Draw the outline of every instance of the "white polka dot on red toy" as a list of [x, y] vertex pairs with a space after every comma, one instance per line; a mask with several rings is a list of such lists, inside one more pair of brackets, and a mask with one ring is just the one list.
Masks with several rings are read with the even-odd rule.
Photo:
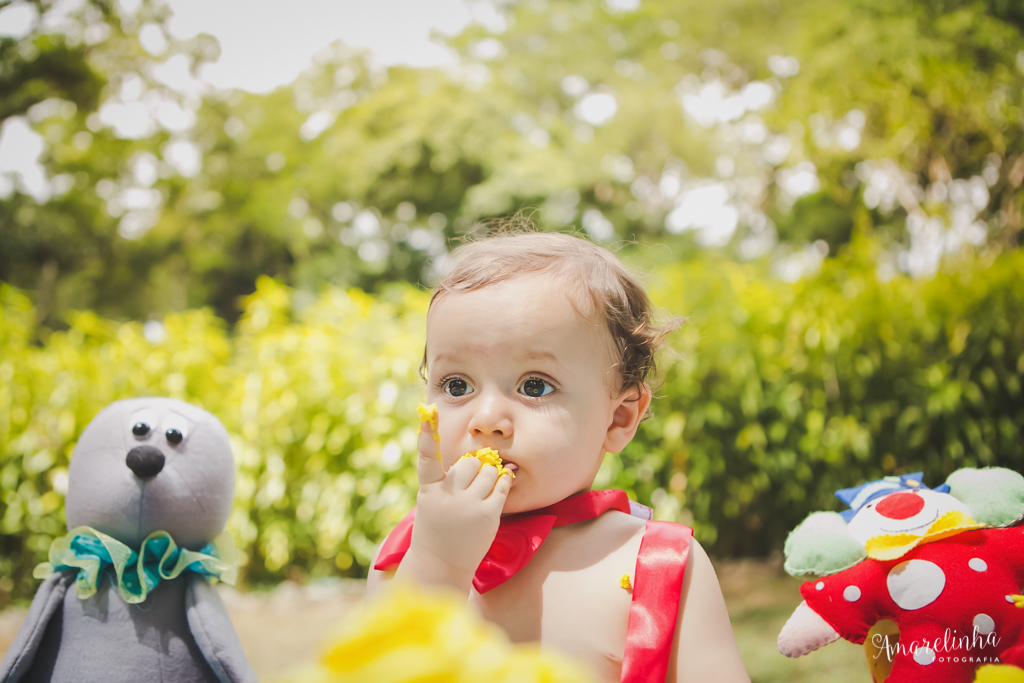
[[820, 581], [818, 582], [817, 582], [815, 586], [816, 590], [820, 591], [824, 589], [825, 585], [824, 582]]
[[855, 602], [860, 599], [862, 593], [859, 587], [851, 585], [845, 588], [843, 594], [844, 599], [850, 602]]
[[935, 661], [936, 657], [934, 650], [928, 647], [919, 647], [914, 652], [913, 657], [914, 661], [921, 665], [926, 666], [931, 664]]
[[922, 608], [932, 603], [942, 594], [946, 581], [944, 573], [940, 567], [933, 562], [915, 559], [899, 564], [890, 571], [887, 577], [887, 587], [891, 597], [898, 606], [906, 610], [914, 610]]
[[971, 569], [977, 572], [983, 572], [987, 570], [987, 563], [980, 558], [973, 558], [969, 560], [968, 565]]
[[987, 635], [995, 631], [995, 622], [988, 614], [980, 613], [974, 617], [973, 622], [974, 627], [980, 635]]

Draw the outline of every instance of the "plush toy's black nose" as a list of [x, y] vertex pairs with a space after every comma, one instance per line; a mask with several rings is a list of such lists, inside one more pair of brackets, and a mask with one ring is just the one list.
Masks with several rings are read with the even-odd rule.
[[128, 452], [126, 459], [126, 464], [133, 472], [137, 477], [144, 478], [152, 477], [161, 471], [165, 463], [165, 457], [159, 449], [149, 445], [141, 445], [133, 448]]

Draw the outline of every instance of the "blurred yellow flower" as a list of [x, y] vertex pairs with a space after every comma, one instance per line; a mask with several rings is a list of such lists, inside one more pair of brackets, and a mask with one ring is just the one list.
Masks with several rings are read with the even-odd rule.
[[381, 599], [367, 603], [364, 613], [348, 621], [338, 636], [328, 644], [318, 667], [310, 667], [289, 679], [290, 683], [476, 683], [482, 681], [501, 683], [582, 683], [594, 680], [585, 666], [562, 656], [541, 650], [535, 645], [513, 645], [498, 627], [485, 621], [454, 594], [395, 583]]

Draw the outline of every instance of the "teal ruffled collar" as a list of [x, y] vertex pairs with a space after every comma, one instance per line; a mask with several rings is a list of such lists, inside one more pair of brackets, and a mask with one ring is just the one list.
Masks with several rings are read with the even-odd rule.
[[33, 572], [34, 578], [43, 579], [57, 571], [68, 569], [77, 569], [76, 594], [81, 600], [96, 594], [99, 577], [105, 568], [114, 566], [119, 592], [125, 602], [135, 604], [145, 601], [149, 593], [163, 580], [173, 579], [186, 571], [192, 571], [234, 585], [237, 576], [238, 554], [230, 534], [226, 531], [197, 552], [178, 547], [167, 531], [155, 531], [144, 539], [138, 552], [121, 542], [90, 527], [81, 526], [54, 540], [49, 548], [49, 562], [38, 565]]

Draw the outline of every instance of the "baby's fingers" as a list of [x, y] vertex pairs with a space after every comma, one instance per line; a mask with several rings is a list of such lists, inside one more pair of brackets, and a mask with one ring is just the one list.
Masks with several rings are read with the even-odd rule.
[[436, 482], [445, 478], [445, 473], [441, 461], [440, 455], [439, 438], [437, 432], [437, 414], [435, 405], [427, 406], [420, 404], [418, 411], [422, 421], [419, 426], [417, 471], [420, 484], [427, 484]]
[[512, 477], [508, 474], [501, 474], [491, 490], [490, 495], [486, 498], [486, 502], [496, 506], [499, 513], [504, 506], [512, 485]]
[[475, 458], [465, 458], [458, 461], [449, 469], [447, 476], [450, 481], [451, 490], [460, 491], [468, 489], [478, 476], [478, 472], [481, 468], [481, 462]]
[[482, 500], [488, 496], [496, 482], [498, 478], [498, 469], [492, 465], [484, 465], [479, 471], [476, 476], [466, 489]]

